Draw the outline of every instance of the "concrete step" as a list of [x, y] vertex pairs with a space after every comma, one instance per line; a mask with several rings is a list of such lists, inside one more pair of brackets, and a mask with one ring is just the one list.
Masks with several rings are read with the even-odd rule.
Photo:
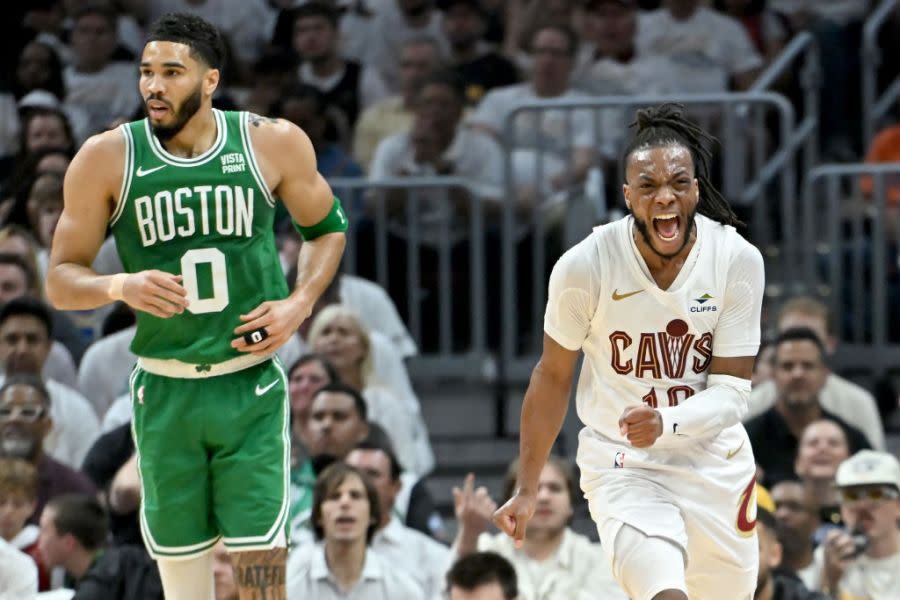
[[484, 437], [494, 436], [496, 429], [495, 416], [496, 410], [494, 396], [491, 386], [486, 385], [474, 387], [470, 386], [449, 386], [442, 390], [430, 389], [418, 390], [423, 414], [429, 432], [433, 438], [444, 438], [454, 436], [461, 438]]
[[477, 474], [486, 469], [494, 471], [501, 470], [505, 471], [508, 465], [518, 454], [518, 440], [488, 438], [478, 439], [461, 439], [454, 437], [450, 437], [442, 439], [435, 436], [431, 441], [439, 468], [439, 472], [449, 474], [465, 474], [469, 470]]

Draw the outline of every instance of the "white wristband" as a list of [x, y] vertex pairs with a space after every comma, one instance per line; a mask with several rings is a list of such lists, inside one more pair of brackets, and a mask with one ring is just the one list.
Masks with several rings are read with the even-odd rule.
[[120, 273], [112, 276], [109, 283], [108, 294], [109, 298], [114, 301], [118, 301], [123, 299], [123, 290], [125, 281], [128, 277], [128, 273]]

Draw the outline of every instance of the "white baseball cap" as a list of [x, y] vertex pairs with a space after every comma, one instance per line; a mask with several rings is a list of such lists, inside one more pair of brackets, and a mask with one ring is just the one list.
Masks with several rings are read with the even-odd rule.
[[18, 102], [18, 109], [31, 108], [45, 108], [59, 110], [61, 106], [59, 99], [50, 92], [42, 89], [35, 89], [23, 96]]
[[900, 462], [896, 457], [889, 453], [870, 450], [861, 450], [840, 464], [836, 474], [836, 485], [841, 488], [845, 487], [879, 485], [890, 485], [900, 490]]

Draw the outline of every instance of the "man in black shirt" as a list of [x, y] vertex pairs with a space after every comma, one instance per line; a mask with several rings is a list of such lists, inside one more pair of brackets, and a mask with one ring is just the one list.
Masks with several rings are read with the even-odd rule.
[[49, 502], [42, 515], [39, 548], [48, 568], [62, 566], [66, 572], [70, 587], [75, 589], [73, 600], [163, 600], [162, 588], [157, 568], [142, 547], [128, 546], [105, 547], [107, 532], [107, 515], [95, 497], [88, 495], [67, 494], [55, 498]]
[[868, 441], [860, 431], [821, 407], [818, 397], [828, 374], [822, 342], [811, 329], [795, 328], [782, 332], [775, 343], [775, 358], [774, 381], [776, 388], [776, 403], [770, 409], [745, 424], [754, 452], [757, 463], [763, 471], [763, 484], [769, 487], [785, 479], [795, 479], [794, 466], [799, 440], [805, 427], [816, 420], [829, 419], [837, 423], [846, 434], [851, 454], [870, 447]]
[[776, 507], [770, 496], [765, 490], [757, 488], [757, 533], [759, 545], [759, 559], [758, 582], [754, 600], [828, 600], [827, 596], [817, 592], [809, 591], [798, 577], [790, 571], [775, 572], [781, 565], [783, 556], [782, 545], [778, 532], [774, 514]]
[[443, 27], [445, 35], [451, 46], [451, 58], [452, 68], [464, 82], [469, 105], [475, 105], [487, 91], [493, 88], [515, 84], [520, 81], [518, 70], [510, 60], [492, 49], [484, 40], [487, 24], [486, 15], [483, 8], [478, 0], [440, 0], [437, 5], [444, 13]]

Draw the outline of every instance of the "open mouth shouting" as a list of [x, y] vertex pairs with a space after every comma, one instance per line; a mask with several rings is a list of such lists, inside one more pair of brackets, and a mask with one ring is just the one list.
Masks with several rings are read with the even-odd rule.
[[654, 216], [652, 222], [653, 229], [657, 236], [664, 242], [672, 242], [678, 239], [681, 229], [681, 217], [675, 213], [666, 213], [660, 215]]

